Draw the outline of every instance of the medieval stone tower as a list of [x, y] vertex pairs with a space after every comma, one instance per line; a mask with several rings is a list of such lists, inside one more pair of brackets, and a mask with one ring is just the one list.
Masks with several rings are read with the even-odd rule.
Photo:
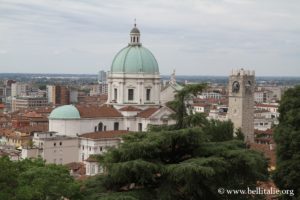
[[241, 128], [241, 130], [244, 134], [246, 142], [254, 142], [254, 100], [255, 78], [255, 71], [244, 70], [243, 68], [238, 70], [232, 70], [229, 80], [228, 90], [229, 94], [229, 104], [228, 115], [229, 119], [233, 122], [235, 129]]

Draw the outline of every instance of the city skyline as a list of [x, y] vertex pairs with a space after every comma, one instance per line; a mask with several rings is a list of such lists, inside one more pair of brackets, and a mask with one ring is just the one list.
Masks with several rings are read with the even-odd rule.
[[158, 61], [161, 75], [170, 75], [175, 68], [178, 75], [206, 75], [227, 76], [232, 69], [243, 67], [256, 71], [257, 76], [297, 76], [300, 72], [299, 60], [300, 42], [298, 35], [300, 31], [300, 2], [285, 3], [278, 1], [219, 0], [211, 1], [150, 1], [141, 2], [133, 0], [124, 2], [120, 1], [98, 2], [93, 0], [80, 2], [59, 0], [55, 1], [44, 0], [39, 2], [32, 0], [24, 2], [17, 0], [2, 0], [0, 6], [0, 73], [19, 72], [82, 74], [95, 74], [100, 70], [108, 71], [112, 61], [119, 49], [126, 46], [129, 41], [129, 33], [136, 17], [138, 26], [141, 31], [141, 43], [153, 52]]

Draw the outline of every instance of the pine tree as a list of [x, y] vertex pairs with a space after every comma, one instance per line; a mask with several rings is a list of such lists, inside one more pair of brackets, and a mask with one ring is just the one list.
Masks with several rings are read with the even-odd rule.
[[[280, 113], [279, 121], [279, 125], [275, 129], [275, 141], [277, 145], [276, 149], [277, 151], [277, 168], [274, 174], [274, 180], [277, 185], [280, 189], [294, 190], [295, 198], [300, 198], [300, 158], [300, 86], [295, 87], [295, 88], [287, 90], [284, 95], [280, 103], [279, 111]], [[281, 197], [284, 199], [291, 199], [291, 196], [285, 195]]]
[[[185, 129], [167, 131], [140, 133], [132, 133], [124, 137], [124, 141], [119, 148], [110, 150], [107, 154], [101, 157], [101, 163], [106, 167], [107, 173], [88, 182], [86, 186], [87, 190], [85, 193], [87, 199], [137, 199], [141, 200], [154, 199], [160, 199], [164, 200], [173, 199], [248, 199], [254, 198], [252, 196], [242, 195], [219, 195], [216, 189], [220, 188], [235, 189], [233, 188], [244, 189], [250, 187], [255, 188], [257, 180], [265, 180], [267, 177], [267, 162], [261, 154], [251, 150], [247, 149], [242, 141], [232, 140], [220, 141], [220, 135], [211, 135], [202, 128], [189, 128]], [[95, 188], [91, 191], [88, 186], [93, 184]], [[98, 189], [94, 185], [98, 185]]]

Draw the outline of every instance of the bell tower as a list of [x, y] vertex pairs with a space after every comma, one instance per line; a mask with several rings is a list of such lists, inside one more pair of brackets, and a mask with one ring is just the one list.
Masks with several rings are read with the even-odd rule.
[[232, 70], [231, 75], [229, 76], [229, 80], [228, 91], [229, 99], [228, 118], [233, 122], [235, 130], [240, 128], [245, 137], [245, 141], [250, 143], [254, 142], [254, 100], [255, 78], [255, 71], [241, 69], [236, 70]]

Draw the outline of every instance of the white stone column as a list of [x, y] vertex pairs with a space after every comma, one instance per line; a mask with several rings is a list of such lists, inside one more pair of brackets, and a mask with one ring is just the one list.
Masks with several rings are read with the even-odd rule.
[[110, 103], [112, 99], [112, 82], [110, 78], [108, 78], [108, 98], [107, 103]]

